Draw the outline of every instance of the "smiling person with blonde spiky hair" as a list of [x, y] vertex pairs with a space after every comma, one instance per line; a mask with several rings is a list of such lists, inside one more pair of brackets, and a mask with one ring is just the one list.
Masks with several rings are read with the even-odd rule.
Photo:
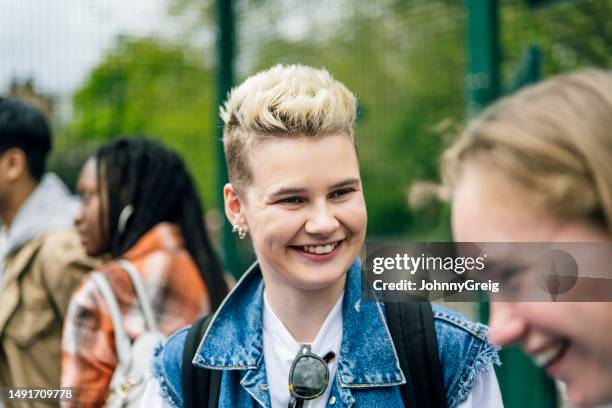
[[[158, 353], [145, 401], [147, 408], [167, 406], [272, 407], [317, 408], [329, 405], [364, 407], [428, 406], [433, 407], [501, 407], [501, 399], [492, 366], [498, 356], [487, 342], [485, 328], [443, 308], [423, 303], [421, 310], [429, 310], [425, 323], [401, 319], [402, 328], [419, 334], [409, 338], [397, 337], [397, 325], [389, 323], [395, 315], [390, 305], [362, 301], [359, 253], [365, 239], [367, 216], [353, 129], [356, 111], [356, 97], [325, 70], [298, 65], [279, 65], [250, 77], [231, 92], [220, 113], [224, 123], [224, 145], [230, 183], [224, 185], [225, 213], [241, 239], [250, 236], [257, 259], [216, 312], [174, 335]], [[428, 356], [417, 355], [423, 348], [432, 351]], [[410, 373], [400, 368], [419, 368]], [[432, 364], [418, 366], [418, 361]]]

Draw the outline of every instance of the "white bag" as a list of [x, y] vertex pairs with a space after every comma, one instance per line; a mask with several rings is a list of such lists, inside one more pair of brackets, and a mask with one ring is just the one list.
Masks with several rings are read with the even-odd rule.
[[150, 372], [154, 349], [158, 344], [162, 344], [167, 338], [159, 331], [155, 321], [151, 305], [147, 296], [138, 270], [128, 260], [120, 260], [119, 264], [127, 271], [135, 289], [138, 304], [145, 321], [145, 331], [132, 342], [131, 342], [123, 325], [119, 305], [111, 287], [105, 276], [99, 272], [93, 272], [91, 277], [104, 298], [109, 310], [113, 323], [115, 334], [115, 342], [118, 359], [118, 364], [115, 370], [110, 384], [108, 396], [104, 406], [108, 408], [131, 407], [139, 407], [142, 399]]

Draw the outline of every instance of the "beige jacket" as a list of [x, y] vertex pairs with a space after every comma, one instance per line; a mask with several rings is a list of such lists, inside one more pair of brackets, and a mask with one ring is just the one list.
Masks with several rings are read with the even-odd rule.
[[[60, 339], [64, 319], [71, 294], [76, 290], [85, 273], [92, 270], [94, 265], [91, 259], [86, 256], [75, 230], [60, 230], [47, 233], [27, 243], [18, 250], [6, 258], [4, 273], [4, 284], [0, 290], [0, 387], [58, 387], [60, 380]], [[49, 406], [42, 403], [28, 404], [14, 404], [4, 400], [6, 406]]]

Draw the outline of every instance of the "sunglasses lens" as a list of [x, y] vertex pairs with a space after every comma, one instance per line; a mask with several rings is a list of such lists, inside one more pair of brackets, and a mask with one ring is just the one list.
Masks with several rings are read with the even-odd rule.
[[321, 361], [315, 358], [308, 356], [302, 356], [296, 362], [293, 371], [292, 381], [294, 394], [299, 398], [310, 399], [315, 398], [322, 394], [327, 386], [329, 376], [327, 366]]

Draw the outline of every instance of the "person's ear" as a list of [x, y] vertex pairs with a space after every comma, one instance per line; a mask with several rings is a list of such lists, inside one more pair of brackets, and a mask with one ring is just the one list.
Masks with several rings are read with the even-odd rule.
[[237, 189], [230, 183], [226, 183], [223, 189], [225, 213], [227, 218], [231, 224], [235, 226], [242, 225], [246, 223], [243, 213], [243, 205], [242, 200], [238, 193]]
[[13, 182], [21, 178], [27, 171], [27, 159], [25, 153], [20, 148], [10, 148], [0, 155], [0, 173], [2, 173], [5, 180], [9, 182]]

